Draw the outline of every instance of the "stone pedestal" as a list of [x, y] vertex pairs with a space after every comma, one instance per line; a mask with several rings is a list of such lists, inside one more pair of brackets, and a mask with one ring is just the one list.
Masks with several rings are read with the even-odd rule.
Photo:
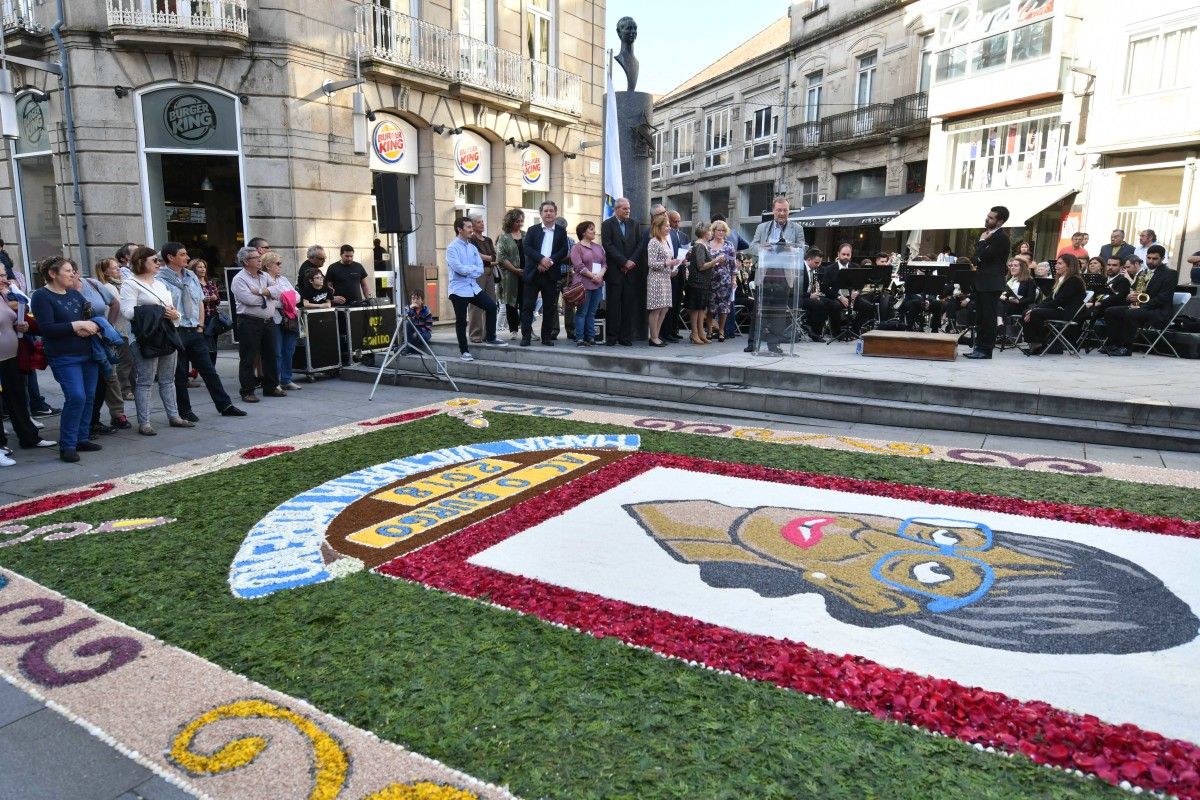
[[635, 130], [640, 126], [645, 126], [644, 130], [648, 131], [653, 112], [653, 97], [648, 92], [615, 92], [619, 135], [621, 143], [621, 157], [623, 188], [624, 195], [630, 200], [632, 217], [637, 222], [644, 224], [649, 223], [651, 147]]
[[[645, 140], [644, 136], [650, 136], [649, 129], [653, 112], [653, 97], [649, 93], [624, 91], [615, 93], [616, 101], [618, 132], [621, 144], [622, 186], [624, 196], [630, 200], [632, 219], [644, 228], [648, 227], [650, 219], [650, 173], [652, 145]], [[648, 325], [645, 303], [645, 289], [639, 295], [638, 312], [633, 323], [633, 334], [636, 339], [645, 339], [648, 334]], [[644, 288], [646, 272], [644, 266], [639, 266], [639, 274]], [[641, 126], [644, 137], [636, 131]]]

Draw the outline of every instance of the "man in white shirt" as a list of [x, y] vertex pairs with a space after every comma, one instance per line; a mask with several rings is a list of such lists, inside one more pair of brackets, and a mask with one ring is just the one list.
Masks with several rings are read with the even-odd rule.
[[460, 351], [460, 358], [465, 361], [475, 360], [469, 351], [467, 333], [467, 313], [469, 305], [475, 305], [485, 312], [484, 334], [486, 343], [495, 346], [506, 346], [507, 342], [496, 339], [496, 318], [498, 306], [495, 300], [480, 287], [478, 280], [485, 268], [479, 250], [472, 241], [474, 226], [470, 218], [460, 218], [454, 222], [456, 237], [446, 249], [446, 258], [450, 275], [449, 296], [455, 311], [455, 328]]
[[[1139, 233], [1139, 246], [1134, 249], [1134, 253], [1140, 260], [1143, 264], [1147, 261], [1146, 256], [1150, 247], [1158, 244], [1156, 233], [1153, 229], [1145, 229]], [[1169, 266], [1169, 254], [1163, 256], [1161, 264], [1164, 266]]]

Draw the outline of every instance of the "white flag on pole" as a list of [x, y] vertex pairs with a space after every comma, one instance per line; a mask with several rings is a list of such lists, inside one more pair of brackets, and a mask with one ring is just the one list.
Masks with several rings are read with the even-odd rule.
[[623, 195], [623, 181], [621, 163], [621, 155], [615, 96], [611, 67], [607, 76], [607, 87], [604, 144], [604, 179], [605, 205], [604, 218], [611, 216], [616, 200]]

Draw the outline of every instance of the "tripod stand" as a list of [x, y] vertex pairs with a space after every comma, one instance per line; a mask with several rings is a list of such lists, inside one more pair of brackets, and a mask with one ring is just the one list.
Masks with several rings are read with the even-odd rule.
[[[379, 367], [368, 401], [373, 400], [385, 370], [392, 365], [406, 347], [416, 351], [423, 363], [426, 356], [432, 359], [435, 367], [433, 374], [448, 382], [457, 393], [458, 387], [447, 371], [445, 361], [436, 357], [433, 353], [428, 342], [420, 334], [413, 319], [403, 309], [401, 303], [407, 300], [407, 295], [404, 277], [404, 269], [407, 264], [407, 242], [405, 238], [398, 238], [396, 233], [390, 233], [391, 252], [399, 254], [399, 258], [393, 262], [392, 274], [397, 312], [397, 322], [386, 352]], [[400, 370], [399, 366], [393, 366], [392, 371], [394, 381]]]

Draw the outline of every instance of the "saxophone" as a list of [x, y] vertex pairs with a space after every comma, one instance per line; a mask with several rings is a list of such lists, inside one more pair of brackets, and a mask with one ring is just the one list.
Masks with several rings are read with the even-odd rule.
[[1132, 292], [1136, 293], [1136, 299], [1130, 306], [1137, 307], [1149, 302], [1150, 298], [1146, 291], [1150, 278], [1150, 269], [1140, 271], [1135, 279], [1132, 289]]

